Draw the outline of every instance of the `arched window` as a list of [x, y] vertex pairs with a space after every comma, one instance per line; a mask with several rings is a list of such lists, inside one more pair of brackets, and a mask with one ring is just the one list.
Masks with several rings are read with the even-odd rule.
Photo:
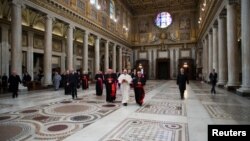
[[110, 18], [115, 20], [115, 5], [113, 0], [110, 0]]

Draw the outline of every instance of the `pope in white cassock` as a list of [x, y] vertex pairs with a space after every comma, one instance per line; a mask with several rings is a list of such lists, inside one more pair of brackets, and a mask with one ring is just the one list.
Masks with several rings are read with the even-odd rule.
[[120, 84], [120, 88], [122, 95], [122, 102], [124, 106], [127, 106], [127, 103], [129, 99], [129, 97], [130, 83], [132, 82], [132, 78], [128, 73], [127, 75], [127, 71], [128, 70], [124, 69], [123, 74], [120, 75], [118, 79], [118, 81], [121, 85]]

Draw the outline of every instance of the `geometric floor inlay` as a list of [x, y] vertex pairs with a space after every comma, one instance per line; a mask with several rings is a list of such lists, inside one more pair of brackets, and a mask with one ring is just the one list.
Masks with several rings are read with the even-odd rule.
[[108, 105], [104, 102], [90, 104], [83, 100], [79, 99], [75, 100], [68, 99], [62, 101], [52, 102], [45, 105], [41, 105], [23, 109], [18, 111], [0, 114], [0, 140], [54, 140], [62, 140], [92, 123], [106, 116], [116, 110], [120, 107], [120, 103], [117, 104], [115, 103]]
[[239, 106], [231, 105], [227, 105], [209, 104], [203, 104], [206, 109], [212, 118], [227, 119], [241, 120], [246, 121], [250, 121], [250, 107]]
[[153, 99], [158, 99], [171, 100], [180, 100], [180, 94], [164, 94], [161, 92], [162, 93], [157, 93], [156, 95], [151, 98]]
[[[106, 95], [96, 96], [95, 93], [81, 96], [75, 100], [72, 100], [70, 95], [69, 97], [63, 100], [54, 100], [54, 102], [48, 102], [45, 104], [40, 104], [19, 110], [6, 113], [0, 115], [0, 140], [23, 140], [27, 141], [52, 140], [56, 140], [60, 141], [91, 124], [99, 120], [113, 112], [121, 107], [121, 103], [122, 95], [119, 89], [117, 91], [116, 99], [114, 103], [106, 103]], [[51, 100], [58, 98], [58, 95], [53, 95], [47, 96], [49, 97], [38, 95], [22, 97], [20, 96], [18, 100], [26, 99], [30, 99], [33, 101], [31, 102]], [[145, 87], [145, 91], [147, 92], [157, 87], [159, 87], [161, 82], [157, 81], [150, 81]], [[135, 103], [134, 92], [133, 88], [130, 91], [129, 103]], [[17, 105], [10, 105], [1, 103], [0, 106], [1, 108], [19, 106]]]
[[183, 123], [177, 123], [162, 121], [146, 120], [129, 118], [125, 120], [99, 141], [188, 141], [188, 139], [187, 124]]
[[143, 113], [158, 114], [170, 115], [174, 115], [185, 116], [186, 114], [185, 104], [181, 102], [177, 102], [163, 101], [151, 101], [146, 103], [144, 103], [146, 104], [135, 112]]

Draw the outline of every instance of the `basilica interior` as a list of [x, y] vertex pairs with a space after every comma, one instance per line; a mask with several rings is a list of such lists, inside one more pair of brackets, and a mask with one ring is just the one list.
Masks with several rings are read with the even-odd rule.
[[[207, 125], [212, 124], [250, 124], [250, 12], [250, 0], [244, 0], [0, 0], [0, 116], [0, 141], [14, 140], [27, 141], [43, 140], [68, 141], [109, 141], [113, 140], [122, 141], [207, 141], [208, 132]], [[95, 74], [101, 71], [105, 73], [109, 69], [121, 74], [124, 68], [130, 71], [142, 69], [146, 79], [144, 104], [140, 106], [135, 104], [135, 95], [132, 87], [129, 91], [129, 101], [127, 106], [122, 105], [122, 91], [117, 87], [117, 96], [115, 101], [111, 103], [105, 101], [106, 90], [102, 96], [96, 96], [95, 85]], [[74, 100], [69, 96], [64, 94], [64, 89], [60, 88], [57, 92], [53, 88], [53, 77], [54, 73], [64, 74], [68, 70], [75, 70], [89, 75], [89, 86], [87, 90], [78, 89], [78, 98]], [[12, 99], [10, 92], [4, 88], [2, 79], [4, 75], [9, 77], [14, 70], [21, 78], [26, 71], [31, 77], [31, 82], [26, 87], [19, 83], [19, 98]], [[185, 100], [180, 99], [179, 88], [175, 81], [182, 67], [189, 80], [185, 93]], [[217, 94], [211, 94], [210, 74], [213, 68], [218, 75], [216, 87]]]

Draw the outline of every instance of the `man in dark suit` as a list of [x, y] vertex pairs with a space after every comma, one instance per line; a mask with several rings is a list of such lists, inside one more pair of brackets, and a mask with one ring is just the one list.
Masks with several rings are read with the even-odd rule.
[[212, 85], [211, 93], [214, 94], [216, 93], [215, 88], [217, 81], [217, 72], [216, 74], [215, 69], [213, 69], [213, 70], [210, 74], [209, 76], [210, 80], [210, 82]]
[[16, 71], [13, 71], [9, 78], [8, 82], [9, 84], [9, 88], [10, 90], [13, 94], [12, 95], [13, 98], [18, 97], [18, 87], [20, 82], [21, 84], [21, 80], [19, 76], [20, 75], [17, 75]]
[[67, 84], [70, 88], [71, 93], [72, 95], [72, 99], [78, 98], [77, 97], [77, 91], [78, 77], [77, 73], [72, 70], [70, 70], [69, 78], [69, 82]]
[[177, 77], [177, 84], [179, 87], [181, 99], [184, 99], [184, 92], [186, 89], [186, 83], [189, 84], [189, 81], [187, 76], [185, 75], [183, 67], [182, 69], [181, 67], [180, 72]]

